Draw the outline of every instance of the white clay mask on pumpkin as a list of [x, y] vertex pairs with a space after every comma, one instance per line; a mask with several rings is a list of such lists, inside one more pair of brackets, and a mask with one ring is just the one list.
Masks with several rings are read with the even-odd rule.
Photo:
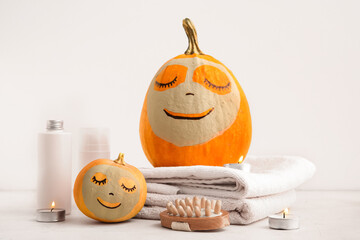
[[101, 165], [97, 165], [88, 170], [88, 171], [84, 176], [82, 187], [82, 191], [84, 202], [87, 208], [97, 216], [97, 217], [110, 220], [118, 219], [130, 213], [130, 212], [139, 200], [140, 194], [138, 190], [139, 186], [139, 182], [132, 175], [132, 174], [115, 166]]
[[[199, 58], [189, 58], [173, 59], [163, 66], [155, 76], [150, 85], [148, 95], [148, 116], [151, 127], [154, 133], [159, 137], [179, 147], [187, 146], [191, 146], [204, 143], [219, 135], [232, 125], [236, 118], [240, 107], [240, 94], [235, 82], [231, 75], [222, 65]], [[226, 79], [227, 83], [221, 88], [214, 88], [217, 92], [209, 90], [206, 86], [212, 86], [211, 79], [201, 84], [196, 81], [197, 76], [201, 75], [202, 71], [201, 67], [216, 67], [218, 72], [218, 76]], [[161, 73], [166, 77], [163, 71], [171, 72], [171, 67], [175, 66], [178, 72], [180, 64], [184, 73], [176, 78], [174, 84], [178, 81], [183, 81], [175, 87], [165, 90], [156, 80]], [[182, 119], [182, 121], [177, 120]]]

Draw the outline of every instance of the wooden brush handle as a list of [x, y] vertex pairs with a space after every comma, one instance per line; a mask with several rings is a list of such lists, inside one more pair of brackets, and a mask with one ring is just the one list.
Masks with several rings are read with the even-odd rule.
[[203, 231], [219, 229], [230, 225], [229, 218], [229, 214], [227, 211], [221, 210], [221, 215], [213, 217], [184, 217], [174, 216], [170, 215], [166, 210], [160, 213], [161, 224], [162, 226], [170, 229], [188, 231]]

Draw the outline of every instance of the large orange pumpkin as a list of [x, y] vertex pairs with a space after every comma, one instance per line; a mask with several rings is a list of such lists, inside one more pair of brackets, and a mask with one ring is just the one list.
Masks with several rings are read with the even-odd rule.
[[220, 166], [226, 163], [237, 163], [241, 156], [245, 158], [249, 148], [251, 139], [251, 120], [248, 102], [242, 89], [232, 72], [222, 63], [210, 56], [202, 53], [198, 46], [196, 31], [190, 19], [183, 19], [183, 25], [189, 41], [189, 46], [185, 53], [174, 58], [165, 63], [158, 71], [150, 84], [143, 106], [140, 122], [140, 136], [143, 149], [149, 161], [154, 167], [169, 166], [207, 165]]
[[81, 170], [76, 179], [73, 192], [75, 201], [79, 209], [87, 216], [96, 220], [104, 222], [119, 222], [124, 221], [133, 217], [139, 212], [144, 205], [147, 193], [147, 189], [145, 179], [141, 172], [133, 166], [125, 163], [123, 159], [124, 154], [120, 154], [118, 159], [114, 161], [107, 159], [100, 159], [93, 161], [87, 165]]

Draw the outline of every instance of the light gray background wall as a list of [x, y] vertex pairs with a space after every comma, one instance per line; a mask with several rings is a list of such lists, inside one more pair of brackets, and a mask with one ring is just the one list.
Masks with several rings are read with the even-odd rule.
[[[66, 130], [74, 132], [75, 150], [78, 127], [106, 126], [111, 128], [113, 158], [121, 151], [125, 152], [127, 161], [136, 166], [150, 166], [142, 152], [138, 131], [140, 113], [147, 88], [154, 74], [165, 61], [184, 52], [187, 46], [187, 40], [181, 22], [184, 17], [191, 17], [197, 28], [201, 50], [221, 61], [234, 72], [247, 95], [253, 119], [253, 139], [249, 154], [285, 154], [305, 156], [317, 165], [317, 175], [302, 187], [308, 189], [360, 189], [359, 177], [360, 157], [359, 139], [360, 131], [359, 95], [360, 85], [360, 28], [359, 1], [204, 1], [162, 1], [78, 1], [0, 1], [0, 146], [1, 174], [0, 189], [34, 189], [36, 185], [36, 134], [45, 128], [46, 119], [65, 119]], [[74, 176], [77, 170], [76, 151], [74, 151]]]

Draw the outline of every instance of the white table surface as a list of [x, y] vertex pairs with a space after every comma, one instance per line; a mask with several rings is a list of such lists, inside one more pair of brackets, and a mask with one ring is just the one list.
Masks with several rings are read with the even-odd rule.
[[98, 222], [85, 217], [74, 205], [72, 214], [67, 216], [66, 221], [58, 223], [40, 223], [35, 221], [35, 192], [29, 191], [0, 191], [0, 239], [95, 239], [99, 240], [108, 239], [164, 239], [168, 240], [183, 239], [263, 239], [300, 239], [304, 240], [321, 239], [360, 239], [360, 191], [297, 191], [298, 196], [296, 204], [290, 209], [291, 213], [296, 214], [300, 217], [300, 230], [273, 230], [268, 228], [268, 220], [265, 219], [249, 225], [232, 225], [221, 230], [209, 232], [180, 232], [162, 228], [159, 221], [151, 220], [132, 219], [123, 223], [107, 224]]

